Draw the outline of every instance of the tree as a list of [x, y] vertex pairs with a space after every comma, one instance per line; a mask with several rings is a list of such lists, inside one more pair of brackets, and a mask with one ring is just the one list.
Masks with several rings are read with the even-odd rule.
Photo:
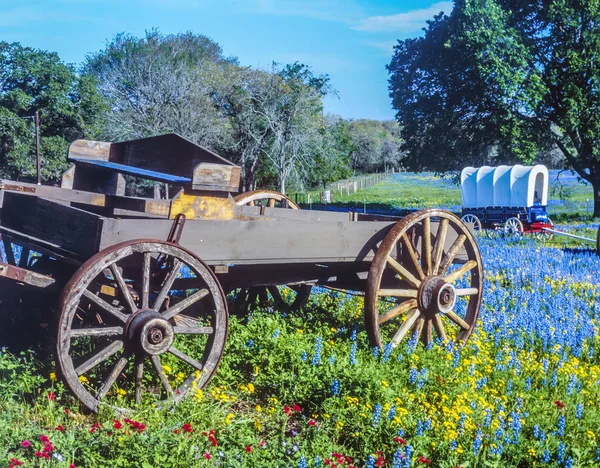
[[40, 130], [41, 138], [42, 180], [56, 183], [67, 166], [66, 154], [68, 143], [78, 138], [97, 135], [99, 128], [98, 116], [104, 105], [91, 80], [77, 76], [72, 66], [64, 64], [55, 53], [24, 47], [17, 43], [0, 42], [0, 177], [32, 181], [36, 178], [35, 131], [32, 118], [38, 110], [41, 122]]
[[398, 42], [390, 66], [390, 91], [398, 118], [405, 127], [406, 145], [411, 163], [438, 170], [444, 166], [449, 169], [458, 169], [461, 164], [480, 163], [487, 158], [495, 161], [515, 159], [530, 162], [541, 152], [559, 147], [569, 166], [594, 187], [594, 216], [600, 216], [600, 53], [600, 10], [595, 2], [572, 0], [457, 0], [450, 16], [440, 15], [430, 22], [423, 37]]
[[172, 132], [177, 133], [199, 144], [218, 150], [225, 146], [228, 135], [227, 123], [214, 102], [213, 95], [227, 65], [235, 63], [235, 59], [223, 57], [220, 46], [205, 36], [189, 33], [165, 36], [154, 30], [142, 38], [120, 33], [107, 46], [105, 50], [88, 56], [84, 69], [86, 75], [93, 77], [98, 83], [98, 89], [111, 105], [105, 117], [106, 122], [104, 134], [108, 139], [117, 140], [140, 138]]

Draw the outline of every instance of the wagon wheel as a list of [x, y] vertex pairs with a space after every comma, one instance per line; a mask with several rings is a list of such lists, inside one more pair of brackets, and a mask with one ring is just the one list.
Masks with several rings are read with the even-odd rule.
[[481, 236], [482, 228], [481, 223], [479, 219], [476, 215], [470, 213], [465, 215], [460, 219], [466, 224], [473, 224], [473, 233], [477, 238], [480, 234]]
[[507, 238], [521, 238], [524, 231], [523, 226], [520, 220], [515, 217], [511, 217], [505, 222], [504, 227], [504, 236]]
[[177, 402], [189, 393], [206, 385], [216, 370], [221, 358], [227, 335], [228, 320], [225, 296], [213, 272], [192, 253], [174, 244], [155, 240], [134, 240], [115, 245], [100, 252], [83, 264], [64, 288], [59, 304], [60, 310], [57, 351], [60, 368], [68, 386], [87, 408], [97, 412], [100, 403], [108, 398], [111, 406], [126, 408], [135, 402], [169, 400]]
[[[282, 286], [273, 286], [264, 287], [256, 287], [240, 289], [236, 290], [236, 296], [233, 302], [233, 308], [236, 312], [243, 313], [258, 306], [266, 306], [269, 301], [269, 296], [273, 301], [274, 305], [281, 311], [293, 311], [298, 310], [306, 304], [311, 293], [312, 285]], [[299, 210], [301, 208], [285, 195], [275, 191], [265, 190], [256, 190], [240, 194], [234, 198], [237, 205], [277, 207]]]
[[257, 205], [271, 207], [275, 207], [295, 209], [300, 209], [300, 207], [287, 196], [278, 192], [269, 190], [257, 190], [243, 193], [235, 197], [235, 201], [237, 205], [244, 205], [253, 206]]
[[549, 232], [545, 230], [543, 230], [534, 233], [536, 239], [543, 242], [547, 242], [553, 239], [554, 235], [552, 232]]
[[[389, 341], [394, 348], [408, 335], [417, 334], [426, 346], [432, 341], [433, 329], [442, 340], [466, 341], [475, 327], [482, 299], [483, 277], [482, 260], [474, 237], [457, 216], [443, 210], [423, 210], [409, 215], [393, 226], [380, 245], [372, 261], [367, 280], [364, 309], [367, 332], [371, 346], [383, 346]], [[432, 221], [439, 221], [438, 229], [433, 228]]]
[[497, 239], [503, 232], [502, 227], [494, 223], [492, 229], [485, 228], [485, 232], [486, 236], [490, 239]]

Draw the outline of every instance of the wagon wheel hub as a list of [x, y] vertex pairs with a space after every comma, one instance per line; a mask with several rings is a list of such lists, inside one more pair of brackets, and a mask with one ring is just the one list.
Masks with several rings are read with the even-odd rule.
[[457, 296], [454, 286], [444, 281], [444, 279], [438, 276], [431, 276], [424, 279], [418, 291], [418, 298], [419, 308], [427, 313], [428, 315], [433, 316], [438, 313], [448, 313], [454, 308]]
[[168, 351], [173, 343], [174, 339], [174, 333], [173, 326], [157, 312], [151, 309], [142, 309], [133, 314], [126, 326], [126, 335], [130, 343], [139, 350], [149, 355], [159, 355]]

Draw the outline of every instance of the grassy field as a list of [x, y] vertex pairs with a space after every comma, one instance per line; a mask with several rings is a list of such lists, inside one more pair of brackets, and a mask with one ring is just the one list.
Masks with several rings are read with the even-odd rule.
[[[555, 241], [547, 245], [529, 238], [517, 242], [480, 238], [479, 243], [485, 268], [485, 284], [483, 304], [474, 334], [464, 346], [436, 340], [427, 348], [413, 340], [381, 350], [369, 348], [363, 323], [362, 297], [317, 289], [306, 306], [298, 312], [286, 313], [267, 307], [253, 309], [249, 315], [231, 316], [229, 337], [221, 367], [208, 386], [177, 406], [144, 404], [125, 416], [103, 407], [98, 415], [87, 414], [57, 377], [57, 370], [45, 348], [33, 346], [21, 353], [5, 348], [0, 354], [0, 466], [153, 467], [393, 467], [592, 467], [600, 465], [600, 285], [597, 274], [600, 262], [591, 245]], [[392, 180], [355, 195], [371, 202], [401, 208], [443, 207], [452, 209], [460, 204], [459, 189], [430, 175], [396, 174]], [[570, 181], [571, 192], [567, 201], [583, 211], [565, 221], [561, 228], [596, 235], [584, 206], [587, 188]], [[167, 378], [175, 384], [180, 378], [176, 368], [166, 370]], [[115, 391], [110, 398], [117, 403], [127, 396]], [[561, 206], [554, 203], [551, 213], [561, 214]]]

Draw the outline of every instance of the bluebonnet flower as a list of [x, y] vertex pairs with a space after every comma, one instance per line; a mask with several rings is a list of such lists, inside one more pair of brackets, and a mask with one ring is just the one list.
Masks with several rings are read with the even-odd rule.
[[301, 456], [301, 457], [298, 464], [298, 468], [307, 468], [307, 462], [305, 457], [303, 456]]
[[352, 345], [350, 355], [350, 365], [356, 365], [357, 363], [356, 357], [357, 349], [357, 344], [355, 341]]
[[565, 468], [572, 468], [573, 464], [572, 457], [568, 457], [565, 463]]
[[321, 463], [321, 458], [317, 455], [314, 460], [314, 464], [316, 468], [320, 467]]
[[540, 435], [540, 430], [539, 425], [535, 424], [533, 428], [533, 435], [535, 439], [539, 439]]
[[335, 362], [335, 358], [332, 354], [332, 356], [330, 356], [328, 360], [329, 360], [330, 365], [333, 365]]
[[517, 411], [511, 413], [511, 419], [509, 427], [513, 432], [512, 442], [515, 444], [518, 444], [518, 441], [522, 427], [522, 423], [521, 416]]
[[372, 419], [373, 419], [373, 426], [378, 425], [381, 419], [382, 405], [379, 403], [377, 403], [374, 408]]
[[306, 361], [308, 357], [308, 355], [306, 351], [304, 351], [301, 356], [301, 360], [304, 361]]
[[374, 347], [372, 351], [373, 356], [376, 360], [378, 358], [380, 350], [379, 347]]
[[424, 432], [424, 428], [421, 419], [418, 419], [416, 429], [416, 435], [418, 436], [422, 436]]
[[583, 414], [583, 411], [584, 407], [582, 403], [578, 403], [576, 407], [576, 417], [577, 419], [581, 419]]
[[555, 370], [552, 375], [551, 382], [551, 387], [556, 387], [557, 383], [557, 371]]
[[383, 362], [387, 362], [388, 361], [390, 356], [393, 349], [392, 345], [393, 344], [390, 343], [386, 344], [383, 355]]
[[541, 463], [549, 463], [551, 458], [550, 452], [547, 448], [546, 450], [544, 450], [541, 461], [543, 462]]
[[414, 384], [417, 380], [419, 374], [418, 373], [417, 369], [413, 367], [414, 368], [411, 368], [409, 375], [409, 382], [410, 384]]
[[490, 427], [491, 422], [492, 414], [491, 410], [488, 408], [487, 407], [483, 424], [485, 428]]
[[318, 336], [316, 341], [313, 358], [312, 361], [312, 365], [315, 366], [319, 364], [320, 362], [322, 347], [322, 337]]
[[567, 389], [567, 394], [572, 394], [576, 387], [577, 381], [577, 379], [575, 375], [573, 373], [570, 377], [569, 383]]
[[393, 405], [392, 405], [389, 410], [387, 416], [387, 418], [388, 420], [392, 420], [394, 417], [396, 413], [396, 407]]
[[472, 449], [474, 454], [477, 455], [480, 451], [483, 440], [483, 432], [479, 429], [477, 432], [474, 440]]
[[564, 415], [561, 415], [558, 420], [557, 427], [557, 432], [560, 437], [564, 437], [565, 434], [566, 420]]
[[531, 377], [527, 377], [526, 381], [526, 385], [525, 387], [526, 391], [531, 391], [532, 381]]
[[357, 339], [357, 332], [356, 327], [353, 327], [350, 338], [351, 341], [356, 341]]
[[432, 425], [432, 420], [431, 418], [427, 418], [424, 422], [424, 429], [427, 431], [431, 429]]
[[476, 385], [476, 389], [479, 389], [486, 385], [488, 380], [487, 376], [485, 376], [483, 377], [477, 381]]
[[455, 351], [453, 355], [453, 367], [456, 368], [459, 366], [460, 362], [460, 355], [459, 351]]
[[331, 392], [333, 396], [338, 396], [340, 391], [340, 384], [338, 380], [339, 379], [334, 379], [331, 386]]
[[464, 427], [466, 418], [466, 414], [463, 412], [460, 417], [457, 427], [458, 434], [461, 435], [464, 433]]
[[247, 343], [247, 347], [250, 348], [252, 348], [254, 345], [254, 341], [251, 339], [249, 339]]
[[273, 339], [277, 339], [278, 338], [280, 334], [280, 330], [278, 328], [273, 334], [273, 336], [272, 334]]
[[366, 468], [374, 468], [375, 466], [375, 458], [371, 455], [369, 455], [367, 459], [366, 466]]
[[561, 441], [559, 444], [557, 454], [557, 459], [562, 462], [564, 460], [566, 447], [564, 443], [564, 442]]

